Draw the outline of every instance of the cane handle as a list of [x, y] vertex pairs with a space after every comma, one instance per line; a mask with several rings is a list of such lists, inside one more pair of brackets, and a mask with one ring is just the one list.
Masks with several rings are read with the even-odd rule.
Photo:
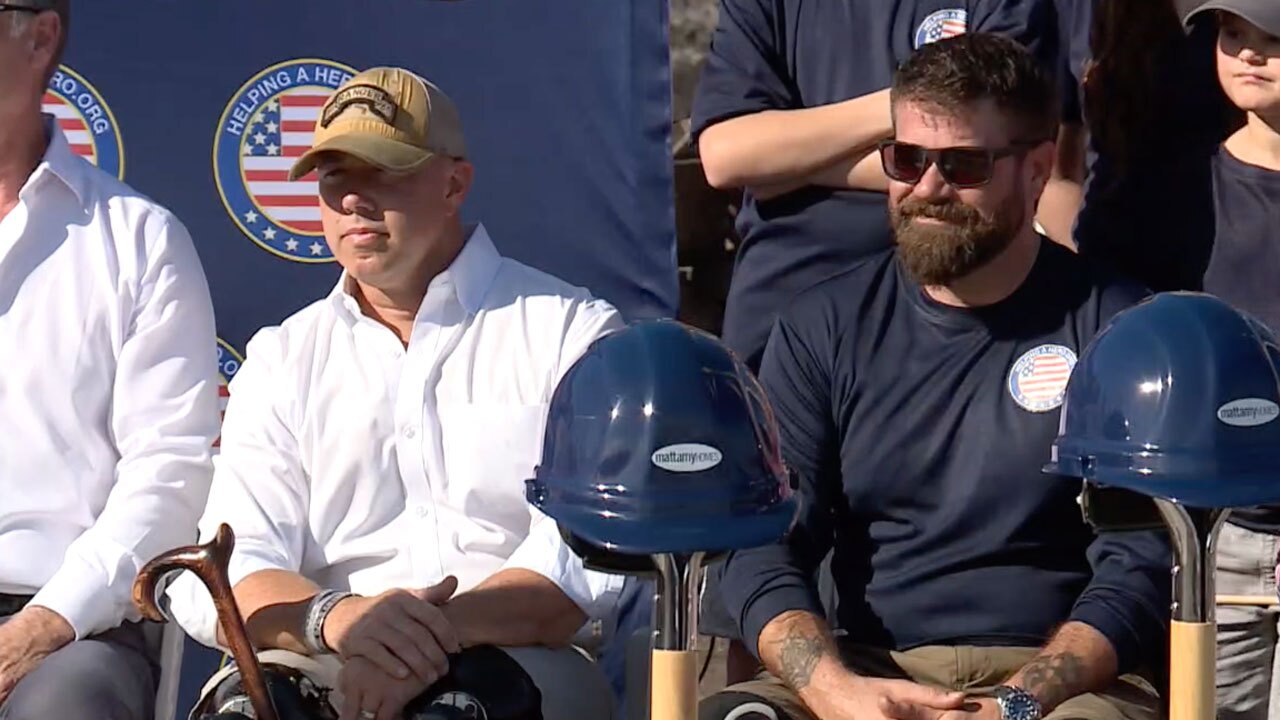
[[183, 546], [157, 556], [140, 570], [133, 587], [133, 599], [141, 614], [148, 619], [161, 622], [165, 620], [156, 598], [157, 586], [164, 576], [176, 570], [186, 570], [195, 574], [204, 584], [211, 594], [220, 624], [256, 714], [258, 720], [279, 720], [264, 677], [234, 597], [229, 579], [229, 563], [235, 543], [234, 531], [224, 522], [210, 542], [198, 545]]

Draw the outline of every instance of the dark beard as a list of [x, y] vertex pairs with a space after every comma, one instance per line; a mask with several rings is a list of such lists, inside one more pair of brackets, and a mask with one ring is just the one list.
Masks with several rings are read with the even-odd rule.
[[[911, 198], [905, 200], [890, 213], [900, 261], [913, 279], [922, 286], [944, 286], [968, 275], [991, 261], [1009, 246], [1025, 219], [1021, 194], [1015, 194], [1006, 205], [1008, 212], [997, 212], [994, 218], [988, 219], [975, 209], [958, 201], [935, 204]], [[913, 222], [917, 218], [933, 218], [945, 224], [929, 225]]]

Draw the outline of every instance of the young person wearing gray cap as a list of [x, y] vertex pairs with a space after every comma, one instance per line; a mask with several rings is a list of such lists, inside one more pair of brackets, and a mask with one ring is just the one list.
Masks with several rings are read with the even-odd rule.
[[148, 720], [153, 716], [158, 679], [155, 625], [140, 625], [130, 597], [133, 578], [146, 560], [175, 546], [191, 543], [212, 474], [211, 449], [219, 428], [213, 310], [202, 268], [186, 228], [170, 213], [75, 154], [53, 117], [41, 113], [42, 99], [66, 43], [69, 14], [68, 0], [1, 0], [0, 5], [0, 346], [5, 352], [0, 384], [0, 718], [19, 720], [102, 717]]
[[[1280, 238], [1275, 227], [1280, 215], [1280, 3], [1275, 0], [1209, 0], [1185, 16], [1186, 25], [1217, 31], [1216, 61], [1219, 86], [1230, 101], [1245, 117], [1244, 125], [1219, 146], [1212, 163], [1215, 232], [1209, 261], [1203, 289], [1252, 314], [1272, 330], [1280, 333], [1280, 292], [1275, 281], [1275, 269], [1280, 263]], [[1280, 717], [1280, 683], [1277, 676], [1277, 631], [1280, 626], [1280, 615], [1274, 608], [1224, 605], [1217, 607], [1218, 633], [1217, 693], [1218, 717], [1224, 720], [1263, 720]], [[1275, 564], [1280, 545], [1280, 506], [1233, 509], [1221, 530], [1216, 558], [1217, 592], [1222, 595], [1276, 596]]]
[[[230, 388], [218, 466], [200, 533], [207, 540], [224, 521], [238, 534], [229, 579], [255, 645], [335, 691], [329, 698], [345, 718], [393, 718], [444, 675], [455, 652], [476, 645], [500, 646], [520, 664], [540, 690], [546, 720], [613, 717], [613, 700], [602, 672], [569, 643], [586, 628], [611, 618], [623, 578], [588, 571], [562, 541], [555, 524], [527, 503], [523, 487], [540, 459], [547, 404], [559, 378], [595, 339], [624, 325], [615, 309], [586, 291], [499, 255], [483, 224], [466, 224], [459, 216], [473, 177], [458, 111], [441, 89], [403, 68], [374, 68], [358, 74], [331, 95], [317, 121], [314, 145], [292, 168], [293, 179], [316, 177], [325, 239], [344, 272], [329, 295], [254, 337]], [[218, 644], [213, 602], [189, 575], [169, 589], [174, 615], [195, 638]], [[223, 678], [215, 676], [205, 690], [213, 693]]]

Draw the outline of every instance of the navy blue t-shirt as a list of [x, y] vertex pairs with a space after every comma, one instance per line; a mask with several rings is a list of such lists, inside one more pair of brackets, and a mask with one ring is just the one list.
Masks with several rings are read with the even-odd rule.
[[892, 250], [804, 291], [777, 321], [761, 367], [761, 381], [775, 411], [785, 460], [798, 478], [803, 514], [787, 542], [733, 554], [719, 567], [722, 594], [749, 648], [756, 649], [760, 630], [777, 614], [794, 609], [825, 615], [813, 588], [813, 569], [833, 546], [832, 572], [839, 597], [835, 621], [852, 642], [900, 650], [931, 644], [1039, 646], [1068, 618], [1091, 624], [1112, 642], [1125, 669], [1162, 647], [1170, 599], [1171, 548], [1164, 532], [1093, 534], [1076, 503], [1081, 481], [1042, 473], [1057, 431], [1062, 393], [1077, 356], [1112, 315], [1144, 296], [1137, 286], [1107, 279], [1070, 251], [1043, 238], [1034, 268], [1016, 292], [994, 306], [965, 310], [936, 303], [903, 273]]
[[[861, 96], [889, 87], [895, 68], [920, 45], [961, 29], [1009, 34], [1037, 52], [1049, 66], [1057, 54], [1051, 0], [722, 0], [718, 24], [695, 95], [692, 122], [695, 138], [707, 127], [722, 120], [769, 109], [784, 110], [820, 106]], [[725, 312], [723, 338], [755, 369], [775, 315], [796, 292], [892, 245], [885, 195], [881, 193], [809, 187], [759, 203], [747, 192], [736, 222], [741, 239]]]
[[[1149, 99], [1155, 123], [1130, 133], [1128, 150], [1132, 159], [1124, 170], [1091, 139], [1087, 149], [1085, 198], [1073, 233], [1082, 254], [1156, 291], [1200, 289], [1213, 238], [1211, 159], [1218, 144], [1231, 132], [1231, 108], [1217, 81], [1215, 62], [1216, 28], [1212, 22], [1199, 24], [1189, 33], [1164, 48], [1151, 48], [1159, 73]], [[1057, 0], [1061, 40], [1065, 119], [1084, 123], [1083, 73], [1091, 57], [1089, 42], [1094, 3], [1103, 0]]]
[[[1224, 146], [1213, 158], [1213, 172], [1216, 227], [1215, 239], [1208, 268], [1204, 278], [1204, 290], [1252, 315], [1275, 333], [1280, 333], [1280, 245], [1280, 172], [1246, 163], [1233, 156]], [[1280, 506], [1232, 510], [1228, 522], [1258, 532], [1280, 535]]]

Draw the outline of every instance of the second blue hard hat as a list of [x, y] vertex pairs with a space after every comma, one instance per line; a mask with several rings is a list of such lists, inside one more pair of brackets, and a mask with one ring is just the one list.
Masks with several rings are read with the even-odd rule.
[[1198, 507], [1240, 507], [1280, 502], [1280, 381], [1277, 374], [1278, 351], [1275, 338], [1261, 323], [1208, 293], [1161, 293], [1117, 314], [1084, 350], [1071, 376], [1061, 412], [1060, 430], [1046, 472], [1068, 475]]

